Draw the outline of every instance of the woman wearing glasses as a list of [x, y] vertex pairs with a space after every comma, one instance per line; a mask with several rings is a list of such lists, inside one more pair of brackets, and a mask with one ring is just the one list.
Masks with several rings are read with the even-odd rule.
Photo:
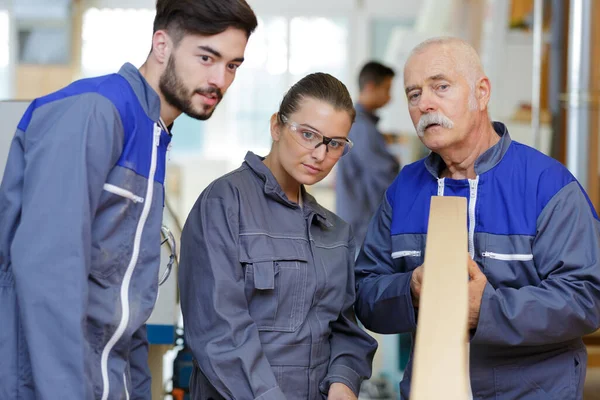
[[320, 206], [304, 188], [325, 178], [339, 159], [353, 147], [347, 136], [356, 114], [347, 88], [331, 75], [319, 73], [306, 76], [292, 87], [283, 98], [279, 111], [272, 116], [270, 126], [273, 143], [270, 153], [264, 158], [249, 152], [240, 168], [216, 180], [202, 193], [189, 215], [183, 231], [179, 277], [186, 343], [194, 354], [194, 369], [190, 385], [193, 399], [288, 399], [356, 399], [362, 380], [370, 376], [372, 359], [377, 343], [356, 325], [353, 309], [355, 292], [353, 266], [355, 246], [349, 226], [334, 214]]

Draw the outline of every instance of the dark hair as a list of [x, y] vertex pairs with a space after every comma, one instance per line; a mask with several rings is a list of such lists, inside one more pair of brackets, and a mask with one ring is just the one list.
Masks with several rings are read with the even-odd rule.
[[279, 122], [283, 124], [282, 117], [287, 117], [297, 111], [302, 100], [307, 98], [311, 98], [325, 102], [331, 105], [335, 110], [342, 111], [347, 111], [353, 124], [356, 114], [351, 97], [345, 85], [332, 75], [325, 73], [313, 73], [306, 76], [294, 84], [287, 92], [284, 96], [279, 108], [278, 117]]
[[185, 34], [198, 34], [206, 36], [216, 35], [231, 27], [245, 31], [248, 38], [257, 26], [257, 19], [252, 9], [245, 0], [157, 0], [156, 7], [156, 14], [153, 28], [154, 32], [161, 30], [166, 30], [177, 45]]
[[358, 81], [359, 85], [359, 90], [362, 91], [367, 83], [373, 83], [376, 85], [380, 85], [386, 78], [395, 76], [395, 73], [393, 69], [375, 61], [370, 61], [363, 66], [360, 72]]

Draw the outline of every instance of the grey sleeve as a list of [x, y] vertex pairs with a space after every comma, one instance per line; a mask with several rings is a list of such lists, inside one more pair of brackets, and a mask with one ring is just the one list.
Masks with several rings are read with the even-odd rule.
[[562, 188], [549, 202], [538, 217], [537, 226], [538, 232], [533, 243], [533, 254], [538, 273], [543, 282], [538, 286], [528, 286], [520, 288], [493, 288], [488, 282], [483, 295], [478, 326], [472, 341], [481, 344], [518, 346], [542, 345], [561, 342], [577, 338], [597, 330], [600, 324], [600, 236], [599, 223], [579, 184], [575, 180]]
[[179, 277], [181, 304], [184, 321], [185, 340], [204, 374], [217, 391], [225, 398], [246, 399], [279, 400], [286, 399], [278, 386], [275, 376], [263, 351], [257, 326], [250, 316], [245, 291], [244, 272], [238, 256], [239, 206], [235, 189], [224, 182], [218, 182], [206, 189], [190, 212], [182, 233]]
[[320, 391], [326, 395], [331, 384], [337, 382], [345, 384], [358, 396], [361, 382], [371, 376], [373, 357], [377, 348], [377, 342], [365, 331], [358, 326], [354, 312], [355, 290], [354, 268], [355, 248], [353, 240], [348, 252], [348, 275], [346, 291], [346, 300], [341, 315], [331, 326], [332, 332], [330, 337], [331, 355], [327, 374], [324, 380], [320, 385]]
[[41, 399], [62, 398], [91, 398], [92, 394], [86, 373], [86, 341], [84, 335], [88, 297], [88, 276], [90, 272], [92, 221], [109, 171], [117, 161], [123, 145], [121, 121], [116, 109], [107, 99], [95, 94], [88, 94], [56, 101], [38, 108], [34, 113], [21, 142], [24, 154], [24, 170], [21, 217], [11, 248], [12, 263], [20, 315], [30, 357], [36, 395]]
[[391, 256], [392, 250], [390, 225], [391, 227], [392, 209], [386, 195], [382, 204], [371, 221], [363, 247], [356, 262], [356, 279], [357, 299], [355, 307], [358, 318], [371, 331], [385, 334], [411, 332], [416, 329], [416, 317], [410, 290], [410, 283], [412, 272], [398, 272], [394, 267]]
[[132, 337], [132, 342], [129, 360], [129, 366], [131, 381], [131, 387], [130, 400], [151, 400], [151, 375], [148, 361], [149, 345], [147, 338], [147, 327], [144, 325], [136, 331]]
[[383, 195], [390, 184], [392, 183], [399, 172], [400, 168], [399, 164], [395, 157], [387, 150], [387, 146], [381, 133], [371, 125], [358, 121], [353, 128], [358, 132], [354, 137], [357, 146], [356, 150], [350, 153], [350, 157], [355, 157], [359, 162], [356, 164], [363, 169], [362, 173], [363, 179], [361, 183], [365, 194], [368, 200], [369, 210], [375, 210], [382, 200]]

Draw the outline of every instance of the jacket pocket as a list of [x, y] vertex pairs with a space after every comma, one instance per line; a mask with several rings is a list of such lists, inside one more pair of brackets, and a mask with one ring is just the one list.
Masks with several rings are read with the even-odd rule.
[[8, 271], [0, 271], [0, 321], [2, 321], [0, 331], [0, 399], [12, 399], [29, 398], [34, 395], [33, 390], [32, 373], [28, 349], [19, 315], [18, 303], [13, 274], [10, 265]]
[[124, 271], [131, 258], [137, 224], [142, 212], [145, 199], [135, 193], [140, 193], [147, 183], [143, 178], [129, 178], [116, 181], [120, 184], [105, 183], [103, 187], [104, 190], [94, 219], [92, 250], [91, 259], [92, 263], [91, 276], [98, 285], [105, 288], [117, 283], [120, 279], [116, 271]]
[[509, 287], [518, 288], [530, 285], [539, 285], [540, 279], [535, 264], [534, 258], [532, 253], [521, 248], [521, 251], [514, 249], [508, 249], [501, 251], [489, 248], [480, 253], [483, 270], [490, 283], [493, 287]]
[[144, 203], [144, 198], [136, 195], [132, 192], [123, 188], [110, 184], [106, 183], [103, 187], [104, 190], [111, 193], [130, 200], [136, 203]]
[[558, 400], [575, 399], [576, 386], [574, 384], [577, 365], [576, 358], [572, 351], [568, 350], [557, 355], [543, 355], [537, 356], [535, 361], [531, 360], [525, 364], [501, 366], [494, 368], [496, 398], [501, 399], [548, 400]]
[[424, 235], [416, 234], [402, 234], [391, 236], [392, 244], [390, 256], [393, 264], [396, 268], [398, 272], [408, 272], [413, 270], [423, 264], [425, 249], [424, 243], [425, 238]]
[[482, 257], [496, 260], [507, 261], [529, 261], [533, 260], [533, 254], [506, 254], [491, 252], [486, 251], [482, 253]]
[[403, 250], [401, 251], [396, 251], [392, 253], [391, 254], [392, 259], [396, 259], [408, 257], [420, 257], [421, 255], [421, 251], [413, 250]]
[[307, 277], [307, 263], [303, 260], [277, 260], [273, 261], [263, 261], [245, 264], [246, 295], [249, 306], [249, 311], [259, 330], [268, 331], [292, 332], [298, 329], [305, 318], [305, 301]]

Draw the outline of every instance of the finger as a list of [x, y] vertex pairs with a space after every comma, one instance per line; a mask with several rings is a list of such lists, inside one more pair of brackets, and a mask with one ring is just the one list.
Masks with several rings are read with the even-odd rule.
[[481, 275], [482, 273], [477, 264], [470, 258], [468, 260], [468, 266], [469, 278], [474, 279]]

